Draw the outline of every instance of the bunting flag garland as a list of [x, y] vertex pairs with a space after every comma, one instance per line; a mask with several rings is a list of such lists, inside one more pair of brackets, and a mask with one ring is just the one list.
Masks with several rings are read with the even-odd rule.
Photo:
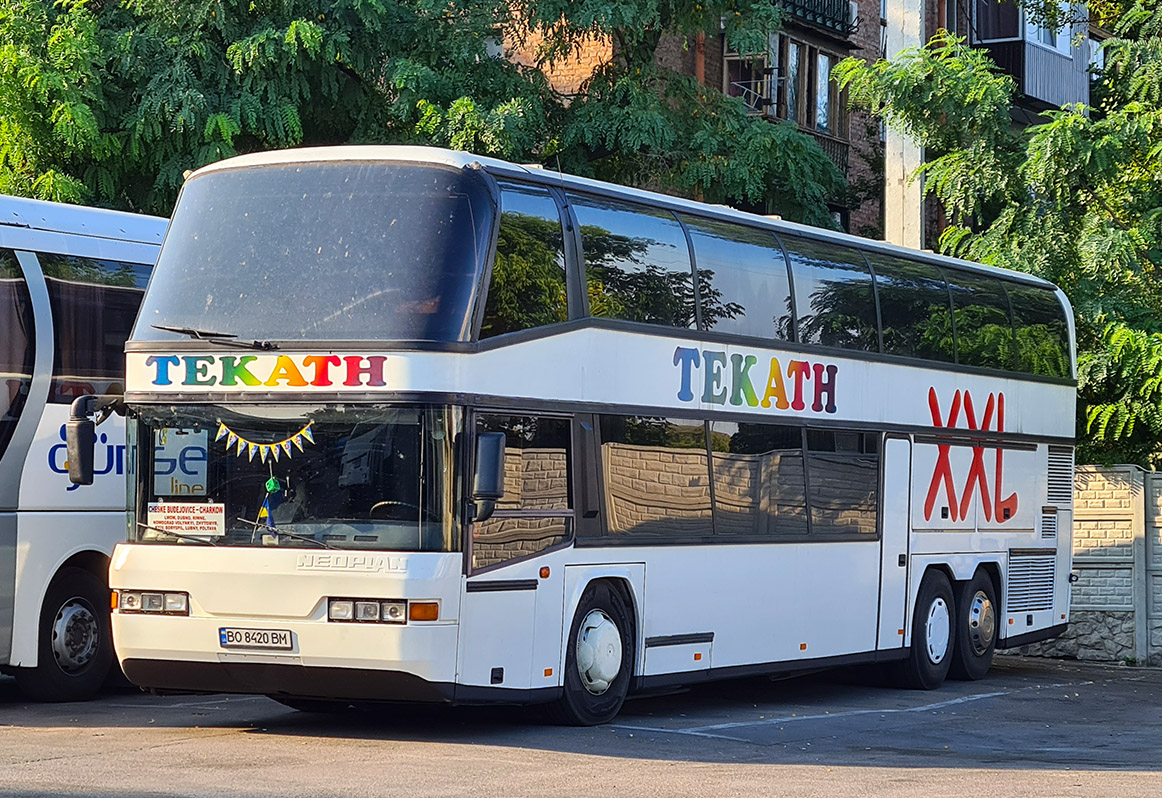
[[311, 429], [313, 422], [309, 422], [300, 430], [286, 439], [270, 443], [259, 443], [248, 440], [220, 422], [215, 441], [225, 440], [227, 452], [234, 448], [237, 456], [247, 455], [251, 462], [257, 454], [264, 464], [269, 456], [277, 463], [281, 454], [291, 458], [293, 451], [292, 445], [300, 451], [304, 451], [303, 442], [314, 444], [314, 438]]

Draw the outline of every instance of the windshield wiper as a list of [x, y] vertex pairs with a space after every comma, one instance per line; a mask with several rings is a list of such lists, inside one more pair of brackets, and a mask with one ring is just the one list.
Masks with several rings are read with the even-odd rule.
[[282, 537], [286, 537], [314, 544], [329, 549], [338, 549], [338, 547], [333, 546], [324, 541], [315, 538], [281, 530], [276, 527], [266, 524], [253, 521], [239, 517], [236, 520], [272, 534], [277, 538]]
[[194, 339], [227, 346], [267, 351], [277, 349], [277, 345], [269, 341], [240, 341], [235, 334], [206, 331], [188, 327], [151, 324], [150, 326], [155, 329], [182, 334]]
[[212, 538], [199, 537], [187, 535], [151, 526], [141, 522], [137, 522], [138, 526], [148, 530], [178, 539], [210, 546], [217, 546], [218, 544], [214, 542]]

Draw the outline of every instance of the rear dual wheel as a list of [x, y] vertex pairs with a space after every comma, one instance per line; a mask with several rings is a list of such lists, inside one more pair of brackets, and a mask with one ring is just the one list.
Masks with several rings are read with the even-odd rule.
[[915, 689], [935, 689], [948, 677], [975, 680], [983, 678], [991, 666], [997, 639], [997, 605], [995, 587], [987, 573], [978, 570], [972, 579], [958, 584], [955, 590], [945, 574], [936, 570], [929, 570], [922, 580], [916, 603], [912, 626], [912, 643], [909, 656], [897, 666], [896, 680], [904, 686]]

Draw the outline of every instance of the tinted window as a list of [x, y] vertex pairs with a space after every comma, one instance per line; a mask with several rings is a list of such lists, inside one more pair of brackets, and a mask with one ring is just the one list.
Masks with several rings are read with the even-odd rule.
[[138, 340], [172, 340], [179, 336], [150, 328], [152, 323], [234, 334], [247, 339], [300, 340], [396, 340], [459, 341], [468, 339], [492, 227], [493, 205], [484, 177], [473, 171], [403, 163], [335, 161], [320, 163], [281, 164], [210, 172], [189, 181], [182, 191], [159, 258], [154, 285], [134, 334]]
[[875, 272], [882, 324], [883, 349], [885, 353], [945, 362], [955, 362], [955, 351], [949, 293], [942, 272], [936, 267], [925, 263], [909, 261], [877, 253], [866, 253]]
[[694, 328], [696, 324], [692, 271], [686, 238], [676, 218], [670, 213], [603, 198], [573, 195], [569, 201], [580, 226], [591, 316], [655, 324], [681, 328]]
[[790, 292], [786, 260], [776, 240], [770, 233], [738, 225], [699, 219], [684, 218], [694, 248], [704, 329], [782, 340], [793, 340], [791, 325]]
[[858, 251], [827, 243], [781, 235], [791, 263], [798, 320], [797, 333], [800, 342], [865, 351], [878, 351], [878, 335], [872, 279], [862, 255]]
[[713, 534], [711, 502], [704, 422], [700, 421], [644, 417], [601, 416], [600, 425], [606, 513], [609, 534], [616, 536], [629, 535], [662, 538], [703, 537]]
[[504, 497], [498, 502], [493, 516], [482, 523], [473, 523], [472, 560], [474, 568], [481, 568], [533, 554], [568, 540], [572, 532], [571, 491], [572, 448], [570, 422], [566, 419], [521, 415], [481, 415], [477, 421], [477, 432], [497, 431], [506, 434]]
[[26, 400], [30, 385], [34, 358], [34, 336], [33, 315], [29, 293], [21, 270], [13, 252], [9, 250], [0, 250], [0, 379], [4, 379], [0, 392], [0, 455], [4, 452], [10, 440]]
[[879, 491], [879, 456], [878, 435], [871, 433], [823, 430], [807, 430], [808, 478], [812, 535], [846, 535], [875, 536], [878, 530], [877, 523]]
[[46, 279], [55, 331], [53, 374], [49, 402], [69, 404], [79, 395], [94, 393], [118, 393], [123, 391], [125, 362], [124, 345], [132, 330], [151, 270], [151, 266], [52, 254], [42, 254], [38, 257]]
[[712, 422], [711, 429], [715, 529], [718, 535], [775, 536], [806, 534], [808, 530], [801, 428], [769, 424]]
[[953, 299], [957, 345], [958, 363], [962, 365], [1009, 370], [1015, 369], [1015, 350], [1007, 296], [997, 280], [987, 276], [948, 271], [947, 275]]
[[1054, 291], [1018, 284], [1007, 284], [1006, 288], [1011, 299], [1017, 346], [1021, 370], [1034, 374], [1063, 378], [1071, 377], [1071, 368], [1068, 325], [1063, 307]]
[[568, 317], [562, 228], [557, 206], [547, 190], [522, 185], [503, 185], [501, 195], [502, 213], [500, 219], [496, 254], [491, 276], [480, 337], [485, 338], [510, 332], [566, 321]]

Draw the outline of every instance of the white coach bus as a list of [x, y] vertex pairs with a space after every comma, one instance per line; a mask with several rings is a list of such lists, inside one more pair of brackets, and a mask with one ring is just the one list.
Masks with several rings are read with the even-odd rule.
[[17, 675], [20, 686], [34, 698], [69, 701], [89, 696], [102, 684], [113, 662], [109, 628], [107, 573], [113, 546], [125, 537], [124, 424], [119, 419], [102, 427], [98, 440], [95, 484], [81, 488], [68, 480], [64, 429], [71, 401], [88, 393], [120, 393], [124, 380], [124, 342], [128, 338], [168, 222], [155, 217], [0, 196], [0, 373], [5, 385], [0, 391], [0, 670]]
[[[130, 537], [112, 556], [113, 634], [122, 667], [133, 683], [156, 690], [261, 693], [301, 709], [359, 700], [547, 702], [564, 722], [591, 724], [611, 720], [629, 692], [732, 676], [857, 663], [886, 663], [906, 685], [934, 689], [948, 676], [981, 678], [997, 648], [1054, 637], [1067, 624], [1075, 383], [1072, 313], [1062, 292], [1040, 279], [712, 206], [445, 150], [362, 146], [243, 156], [203, 168], [186, 182], [127, 351], [128, 468], [132, 472]], [[176, 480], [173, 450], [180, 445], [208, 453]], [[78, 441], [92, 440], [85, 406], [73, 426]], [[84, 446], [76, 446], [77, 480], [87, 479]]]

